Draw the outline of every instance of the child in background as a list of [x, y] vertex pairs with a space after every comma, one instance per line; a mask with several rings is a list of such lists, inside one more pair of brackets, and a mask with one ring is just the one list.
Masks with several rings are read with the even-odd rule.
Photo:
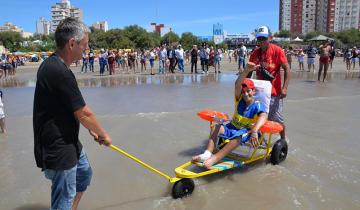
[[5, 117], [4, 106], [2, 102], [2, 98], [3, 94], [1, 90], [0, 91], [0, 125], [1, 133], [5, 133], [4, 134], [6, 133], [5, 122]]
[[304, 59], [305, 55], [303, 51], [304, 50], [300, 50], [297, 56], [298, 57], [299, 67], [300, 71], [304, 71]]

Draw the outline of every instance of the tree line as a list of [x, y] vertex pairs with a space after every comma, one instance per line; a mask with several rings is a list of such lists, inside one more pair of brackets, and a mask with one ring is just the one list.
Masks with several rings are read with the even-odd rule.
[[[185, 50], [191, 49], [193, 45], [201, 45], [202, 41], [196, 36], [190, 32], [182, 33], [180, 37], [175, 33], [171, 31], [161, 37], [159, 34], [152, 32], [148, 32], [143, 28], [137, 25], [131, 25], [121, 29], [112, 29], [106, 32], [90, 27], [89, 46], [93, 49], [151, 49], [159, 46], [162, 44], [181, 44]], [[0, 32], [0, 44], [2, 44], [12, 52], [19, 51], [25, 52], [34, 51], [54, 51], [55, 47], [54, 34], [46, 35], [35, 35], [29, 38], [22, 38], [19, 32]], [[351, 29], [340, 32], [325, 33], [317, 32], [317, 31], [308, 33], [304, 35], [292, 34], [288, 31], [284, 30], [275, 33], [274, 36], [296, 38], [293, 36], [298, 36], [306, 41], [320, 34], [336, 39], [338, 43], [349, 46], [352, 45], [360, 44], [360, 31], [356, 29]], [[35, 40], [40, 40], [44, 43], [39, 46], [31, 43]], [[218, 47], [226, 49], [227, 47], [225, 43], [223, 43]], [[212, 46], [216, 45], [211, 41], [207, 43]]]
[[338, 45], [336, 46], [351, 47], [354, 45], [360, 45], [360, 30], [356, 29], [349, 29], [340, 32], [336, 32], [324, 33], [317, 31], [310, 32], [306, 34], [290, 33], [292, 32], [285, 30], [281, 30], [273, 35], [277, 37], [292, 38], [292, 39], [298, 37], [302, 39], [304, 39], [304, 41], [310, 40], [310, 39], [319, 35], [324, 35], [331, 38], [335, 39]]
[[[112, 29], [107, 31], [107, 32], [90, 27], [89, 42], [90, 48], [95, 49], [151, 49], [159, 46], [162, 44], [166, 44], [170, 45], [181, 44], [184, 49], [191, 49], [193, 45], [201, 45], [202, 41], [196, 36], [190, 32], [186, 32], [179, 36], [175, 33], [171, 31], [160, 38], [160, 35], [154, 32], [148, 32], [143, 28], [136, 25], [131, 25], [121, 29]], [[8, 49], [12, 52], [19, 51], [25, 52], [34, 51], [51, 51], [55, 50], [54, 34], [46, 35], [35, 35], [29, 38], [22, 38], [18, 32], [2, 32], [0, 35], [0, 42]], [[41, 40], [44, 45], [36, 45], [31, 43], [36, 40]], [[207, 44], [215, 46], [212, 40]], [[224, 43], [221, 47], [225, 47]]]

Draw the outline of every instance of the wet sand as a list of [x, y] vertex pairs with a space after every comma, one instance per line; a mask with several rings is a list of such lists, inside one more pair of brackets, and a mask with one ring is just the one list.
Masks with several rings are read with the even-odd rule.
[[[288, 158], [282, 164], [275, 166], [262, 161], [244, 168], [195, 179], [195, 189], [193, 195], [184, 199], [173, 200], [170, 195], [171, 185], [162, 177], [144, 168], [121, 154], [93, 142], [85, 129], [81, 128], [80, 138], [87, 153], [94, 172], [92, 183], [80, 203], [79, 209], [89, 210], [102, 209], [246, 209], [360, 209], [360, 166], [359, 155], [360, 145], [356, 131], [360, 122], [360, 113], [356, 111], [360, 100], [359, 66], [355, 72], [346, 73], [342, 60], [338, 57], [326, 83], [317, 82], [317, 74], [293, 70], [293, 76], [289, 88], [284, 111], [290, 141]], [[183, 74], [152, 76], [146, 74], [106, 76], [101, 77], [94, 74], [79, 74], [79, 68], [73, 68], [86, 102], [92, 107], [100, 121], [112, 136], [114, 144], [145, 161], [156, 168], [172, 176], [174, 175], [174, 168], [187, 161], [194, 155], [204, 150], [208, 132], [208, 123], [196, 116], [197, 112], [206, 107], [233, 114], [233, 85], [236, 78], [234, 65], [225, 64], [222, 74], [197, 75]], [[0, 209], [48, 209], [50, 200], [50, 184], [35, 165], [33, 154], [32, 107], [35, 81], [36, 65], [19, 68], [17, 77], [0, 80], [3, 91], [7, 118], [8, 136], [0, 135]]]

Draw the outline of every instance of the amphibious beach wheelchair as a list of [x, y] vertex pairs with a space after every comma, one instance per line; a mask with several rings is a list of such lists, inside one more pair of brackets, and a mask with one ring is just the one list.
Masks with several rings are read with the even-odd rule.
[[[192, 179], [234, 168], [241, 167], [259, 160], [265, 159], [269, 159], [272, 164], [278, 164], [286, 159], [288, 150], [288, 146], [286, 141], [282, 139], [278, 140], [274, 143], [272, 143], [273, 135], [280, 133], [283, 129], [282, 125], [276, 122], [268, 121], [259, 129], [262, 134], [259, 140], [259, 146], [253, 148], [249, 142], [245, 143], [240, 147], [249, 149], [246, 155], [242, 149], [241, 151], [235, 150], [220, 161], [212, 166], [208, 169], [203, 167], [203, 162], [189, 161], [176, 168], [175, 171], [176, 176], [172, 177], [154, 168], [133, 156], [113, 145], [110, 145], [111, 148], [123, 154], [151, 170], [166, 178], [171, 183], [173, 183], [172, 192], [173, 198], [180, 198], [190, 195], [193, 191], [195, 186]], [[253, 80], [256, 88], [256, 100], [262, 101], [268, 109], [270, 101], [271, 83], [267, 81]], [[218, 121], [228, 121], [229, 117], [224, 113], [208, 109], [204, 109], [196, 114], [203, 119], [211, 122]], [[229, 141], [228, 139], [218, 138], [215, 153], [219, 150]]]

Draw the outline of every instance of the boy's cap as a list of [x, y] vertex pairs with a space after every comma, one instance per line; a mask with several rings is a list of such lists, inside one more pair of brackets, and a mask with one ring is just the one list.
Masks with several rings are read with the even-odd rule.
[[263, 26], [259, 27], [256, 31], [256, 38], [261, 37], [269, 37], [270, 35], [270, 31], [268, 27], [266, 26]]
[[247, 89], [254, 89], [255, 87], [254, 83], [251, 79], [247, 79], [248, 78], [244, 79], [244, 80], [241, 85], [242, 85], [242, 89], [243, 91], [247, 91]]

